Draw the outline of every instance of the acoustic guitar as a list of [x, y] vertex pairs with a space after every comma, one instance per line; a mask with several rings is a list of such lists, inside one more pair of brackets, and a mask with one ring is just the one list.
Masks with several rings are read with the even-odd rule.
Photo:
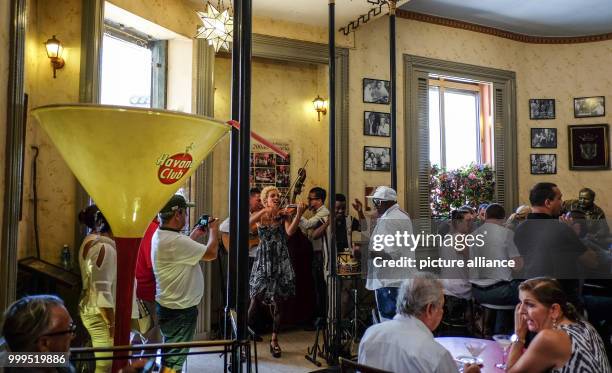
[[[254, 232], [249, 232], [249, 245], [248, 243], [249, 250], [259, 245], [259, 238], [257, 233], [256, 231]], [[229, 250], [230, 244], [230, 237], [229, 233], [222, 232], [221, 235], [221, 239], [223, 246], [227, 249], [225, 250]]]

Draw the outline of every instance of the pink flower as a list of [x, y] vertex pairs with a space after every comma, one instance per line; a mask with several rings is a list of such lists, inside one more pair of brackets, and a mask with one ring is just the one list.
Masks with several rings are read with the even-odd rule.
[[469, 180], [470, 179], [473, 180], [477, 178], [475, 174], [472, 172], [468, 175]]

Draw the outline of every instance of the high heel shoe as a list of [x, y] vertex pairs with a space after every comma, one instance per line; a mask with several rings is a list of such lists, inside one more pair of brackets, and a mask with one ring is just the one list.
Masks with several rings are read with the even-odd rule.
[[270, 352], [274, 358], [280, 358], [281, 356], [281, 352], [282, 352], [277, 340], [270, 340]]

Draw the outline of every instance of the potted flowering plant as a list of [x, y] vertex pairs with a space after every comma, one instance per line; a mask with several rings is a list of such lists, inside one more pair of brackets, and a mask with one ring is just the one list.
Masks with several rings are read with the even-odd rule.
[[432, 166], [430, 176], [430, 200], [432, 215], [433, 218], [447, 217], [451, 210], [455, 209], [467, 204], [473, 206], [477, 206], [482, 203], [492, 201], [495, 189], [494, 172], [489, 165], [480, 165], [472, 164], [468, 166], [453, 170], [445, 170], [436, 165]]

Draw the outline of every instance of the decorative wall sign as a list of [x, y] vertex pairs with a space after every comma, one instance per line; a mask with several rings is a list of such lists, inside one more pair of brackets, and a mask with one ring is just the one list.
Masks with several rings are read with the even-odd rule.
[[609, 129], [608, 124], [598, 124], [594, 125], [572, 125], [568, 126], [569, 134], [569, 146], [570, 170], [606, 170], [610, 169], [610, 162]]
[[[289, 187], [291, 181], [290, 166], [290, 158], [284, 159], [278, 155], [272, 152], [266, 147], [258, 143], [253, 143], [252, 147], [250, 169], [250, 174], [249, 181], [250, 187], [255, 187], [262, 189], [267, 186], [277, 186], [282, 196], [286, 193]], [[272, 143], [277, 146], [282, 150], [289, 154], [289, 144], [273, 141]]]

